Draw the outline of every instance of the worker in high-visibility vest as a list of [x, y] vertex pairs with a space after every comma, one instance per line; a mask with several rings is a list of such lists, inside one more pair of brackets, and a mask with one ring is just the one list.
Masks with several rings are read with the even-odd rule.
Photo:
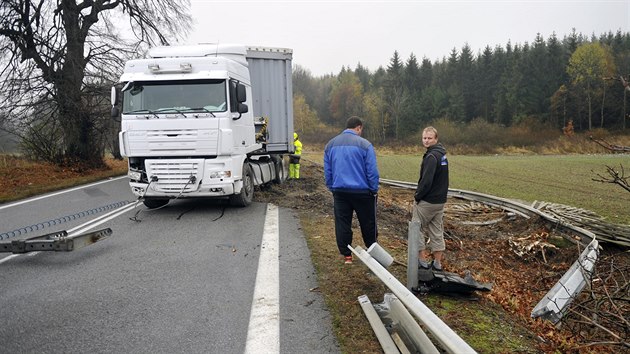
[[294, 132], [294, 145], [295, 149], [294, 153], [289, 156], [289, 179], [300, 179], [300, 161], [302, 149], [302, 144], [298, 138], [298, 134]]

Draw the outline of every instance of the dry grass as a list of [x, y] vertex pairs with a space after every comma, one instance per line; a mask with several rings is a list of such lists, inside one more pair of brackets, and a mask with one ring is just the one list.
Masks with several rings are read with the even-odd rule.
[[98, 170], [85, 170], [69, 167], [60, 167], [53, 164], [29, 161], [13, 155], [0, 155], [0, 203], [3, 203], [73, 186], [87, 183], [114, 176], [126, 174], [127, 168], [127, 162], [123, 160], [106, 159], [107, 168]]

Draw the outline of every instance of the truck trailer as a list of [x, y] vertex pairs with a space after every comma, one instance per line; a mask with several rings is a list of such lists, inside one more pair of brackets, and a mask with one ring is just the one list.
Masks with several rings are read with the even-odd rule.
[[293, 153], [293, 117], [291, 72], [292, 50], [284, 48], [252, 47], [233, 44], [203, 44], [188, 46], [166, 46], [150, 48], [145, 58], [127, 61], [118, 84], [111, 89], [112, 116], [120, 116], [121, 124], [119, 139], [121, 155], [128, 158], [128, 175], [132, 192], [149, 208], [157, 208], [167, 204], [171, 199], [196, 197], [209, 198], [227, 198], [233, 206], [246, 206], [251, 203], [255, 186], [276, 182], [281, 183], [287, 178], [283, 155]]

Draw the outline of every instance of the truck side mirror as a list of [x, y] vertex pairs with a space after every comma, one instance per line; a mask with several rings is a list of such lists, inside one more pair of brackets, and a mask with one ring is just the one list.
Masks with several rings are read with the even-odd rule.
[[111, 88], [111, 94], [110, 99], [112, 107], [111, 112], [111, 117], [114, 118], [118, 118], [120, 115], [120, 110], [118, 106], [119, 104], [119, 94], [117, 89], [115, 86]]
[[[240, 104], [241, 103], [246, 101], [246, 89], [244, 85], [240, 83], [238, 83], [237, 86], [237, 100]], [[240, 113], [240, 109], [239, 107], [239, 111]], [[241, 112], [243, 113], [247, 112], [245, 111], [246, 112]]]
[[110, 96], [111, 105], [114, 106], [118, 105], [118, 95], [116, 87], [112, 87], [111, 90], [111, 98]]
[[248, 112], [248, 108], [247, 104], [241, 103], [239, 103], [238, 106], [238, 112], [239, 114], [246, 113]]
[[111, 113], [111, 117], [114, 118], [118, 118], [120, 114], [120, 110], [118, 106], [112, 106]]

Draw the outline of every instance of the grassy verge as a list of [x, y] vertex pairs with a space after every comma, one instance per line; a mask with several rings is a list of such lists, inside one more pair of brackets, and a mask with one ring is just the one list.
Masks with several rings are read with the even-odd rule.
[[64, 168], [50, 164], [37, 162], [29, 161], [10, 155], [0, 155], [0, 203], [4, 203], [37, 195], [74, 186], [89, 183], [113, 176], [117, 176], [125, 174], [127, 170], [127, 162], [110, 159], [106, 159], [107, 168], [99, 170], [82, 170], [70, 168]]

